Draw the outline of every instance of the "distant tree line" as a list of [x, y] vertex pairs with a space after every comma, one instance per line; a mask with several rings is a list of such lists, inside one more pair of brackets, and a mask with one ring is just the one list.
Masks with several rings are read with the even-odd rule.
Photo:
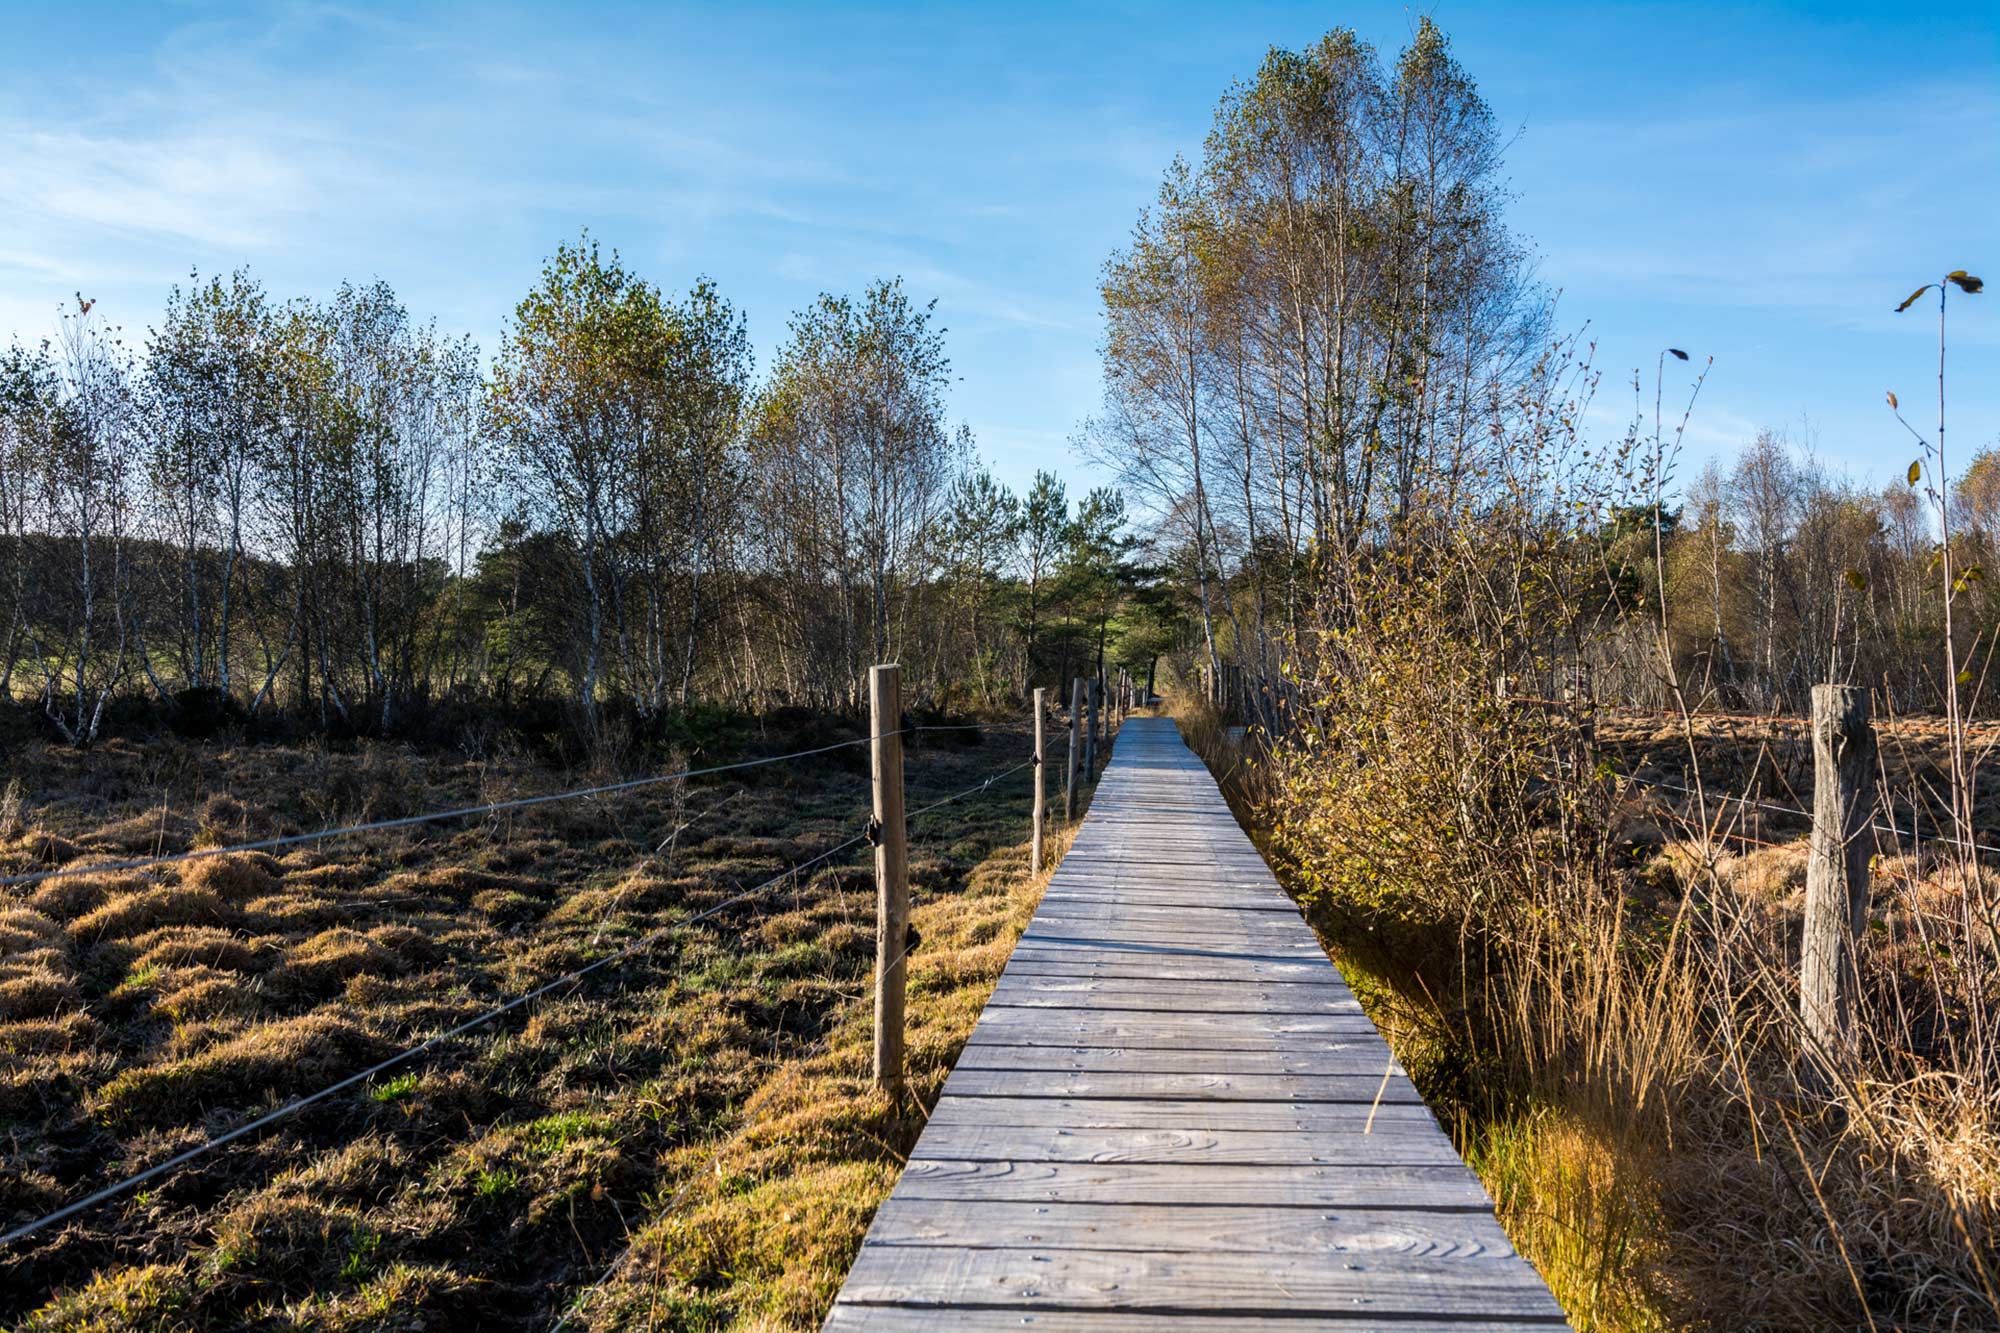
[[[1938, 710], [1943, 699], [1944, 598], [1940, 588], [1941, 527], [1922, 489], [1901, 475], [1878, 487], [1857, 484], [1775, 432], [1765, 431], [1740, 447], [1733, 458], [1711, 459], [1683, 490], [1682, 503], [1659, 514], [1664, 540], [1656, 554], [1650, 510], [1608, 530], [1611, 563], [1625, 582], [1626, 636], [1654, 632], [1663, 554], [1668, 623], [1679, 672], [1701, 697], [1725, 708], [1803, 712], [1814, 683], [1850, 683], [1876, 687], [1900, 709]], [[2000, 554], [2000, 453], [1990, 448], [1976, 452], [1947, 488], [1956, 569], [1953, 632], [1967, 700], [1991, 702], [2000, 688], [1990, 666], [2000, 622], [2000, 598], [1986, 580]], [[1661, 704], [1656, 681], [1618, 665], [1638, 655], [1616, 651], [1616, 638], [1595, 656], [1616, 694]]]
[[1016, 497], [979, 464], [969, 432], [946, 425], [949, 361], [934, 310], [885, 280], [856, 298], [824, 296], [795, 317], [771, 367], [757, 377], [744, 316], [708, 281], [672, 298], [586, 238], [560, 247], [514, 313], [496, 358], [414, 316], [385, 283], [341, 288], [329, 302], [275, 300], [247, 273], [194, 279], [171, 294], [160, 326], [129, 344], [83, 299], [61, 313], [57, 337], [0, 358], [0, 697], [76, 745], [97, 740], [110, 717], [138, 711], [205, 729], [225, 723], [405, 734], [462, 714], [547, 716], [574, 740], [661, 735], [702, 707], [855, 707], [868, 664], [899, 658], [917, 698], [932, 706], [991, 706], [1173, 640], [1173, 607], [1133, 558], [1122, 497], [1099, 489], [1075, 504], [1049, 473]]

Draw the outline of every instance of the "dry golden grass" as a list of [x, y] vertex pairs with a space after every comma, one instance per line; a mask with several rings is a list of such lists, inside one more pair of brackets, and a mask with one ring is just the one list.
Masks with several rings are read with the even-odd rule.
[[[579, 1305], [585, 1327], [610, 1330], [687, 1328], [806, 1329], [817, 1327], [838, 1291], [876, 1208], [892, 1189], [933, 1103], [1034, 909], [1049, 874], [1029, 876], [1024, 845], [983, 861], [960, 892], [916, 907], [911, 921], [924, 942], [911, 957], [908, 1093], [899, 1101], [878, 1090], [871, 1081], [872, 994], [863, 989], [845, 1005], [818, 1051], [780, 1066], [745, 1104], [739, 1128], [717, 1145], [702, 1144], [675, 1155], [670, 1172], [680, 1183], [664, 1213], [640, 1231], [605, 1283]], [[1067, 847], [1066, 834], [1049, 841], [1051, 865]]]
[[[0, 1325], [32, 1330], [449, 1327], [546, 1328], [561, 1304], [597, 1277], [698, 1161], [806, 1085], [825, 1092], [810, 1061], [848, 1058], [873, 953], [873, 891], [865, 847], [371, 1082], [329, 1099], [204, 1161], [0, 1254]], [[96, 871], [0, 898], [0, 1226], [23, 1221], [153, 1163], [755, 884], [857, 831], [867, 812], [865, 749], [722, 780], [295, 849], [281, 858], [242, 853], [141, 873]], [[206, 748], [165, 740], [19, 755], [20, 827], [0, 845], [0, 875], [99, 859], [147, 820], [166, 850], [572, 785], [577, 776], [365, 745], [350, 754], [269, 747]], [[912, 998], [918, 1061], [941, 1061], [971, 1014], [1004, 953], [1027, 818], [1025, 773], [987, 794], [924, 817], [912, 827], [912, 874], [924, 942]], [[1020, 726], [910, 747], [911, 805], [956, 791], [1020, 759], [1027, 743]], [[880, 1143], [846, 1138], [862, 1174], [885, 1170]], [[804, 745], [856, 735], [852, 729], [812, 734]]]

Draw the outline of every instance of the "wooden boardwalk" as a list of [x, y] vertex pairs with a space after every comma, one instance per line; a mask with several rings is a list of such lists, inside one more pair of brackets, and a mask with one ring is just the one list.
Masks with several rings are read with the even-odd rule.
[[1398, 1329], [1563, 1328], [1563, 1314], [1536, 1272], [1510, 1248], [1483, 1189], [1435, 1121], [1170, 720], [1128, 720], [1086, 820], [1003, 975], [891, 1197], [880, 1209], [826, 1325], [829, 1330], [1392, 1328]]

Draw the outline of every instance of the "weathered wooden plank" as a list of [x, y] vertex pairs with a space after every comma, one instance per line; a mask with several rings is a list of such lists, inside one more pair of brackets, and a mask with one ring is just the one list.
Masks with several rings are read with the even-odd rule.
[[1289, 1310], [1334, 1310], [1386, 1321], [1410, 1314], [1558, 1318], [1561, 1311], [1533, 1273], [1511, 1257], [1443, 1258], [1398, 1255], [1328, 1258], [1322, 1255], [1101, 1251], [1051, 1249], [976, 1249], [865, 1245], [849, 1277], [844, 1296], [853, 1303], [927, 1306], [1008, 1305], [1020, 1310], [1051, 1309], [1282, 1316]]
[[1314, 959], [1263, 960], [1252, 958], [1230, 961], [1206, 957], [1182, 957], [1160, 953], [1142, 954], [1123, 949], [1100, 952], [1072, 949], [1048, 949], [1033, 946], [1015, 953], [1006, 971], [1047, 975], [1085, 975], [1128, 976], [1152, 980], [1202, 979], [1221, 982], [1272, 979], [1301, 983], [1340, 984], [1336, 974]]
[[1047, 930], [1023, 936], [1023, 943], [1032, 949], [1085, 947], [1107, 952], [1142, 951], [1149, 954], [1164, 953], [1201, 958], [1267, 958], [1285, 962], [1300, 961], [1323, 964], [1325, 954], [1314, 939], [1276, 931], [1255, 932], [1233, 929], [1190, 929], [1182, 931], [1136, 924], [1093, 924], [1070, 921], [1055, 923]]
[[[1181, 1315], [1122, 1311], [1035, 1309], [1029, 1312], [1013, 1306], [953, 1307], [837, 1304], [824, 1327], [827, 1333], [913, 1333], [1095, 1333], [1271, 1333], [1275, 1326], [1287, 1333], [1356, 1333], [1371, 1328], [1371, 1313], [1364, 1310], [1353, 1314], [1288, 1312], [1279, 1324], [1265, 1314], [1231, 1315], [1204, 1312]], [[1401, 1316], [1391, 1325], [1396, 1333], [1531, 1333], [1568, 1327], [1560, 1317], [1537, 1319], [1438, 1318]]]
[[1406, 1077], [1394, 1073], [1385, 1081], [1380, 1072], [1342, 1075], [1302, 1075], [1226, 1074], [1203, 1070], [1172, 1072], [1085, 1072], [1061, 1070], [996, 1070], [961, 1067], [946, 1080], [945, 1095], [1029, 1097], [1124, 1097], [1160, 1099], [1371, 1103], [1381, 1101], [1421, 1101]]
[[906, 1198], [1005, 1199], [1036, 1202], [1121, 1203], [1147, 1207], [1157, 1203], [1348, 1208], [1378, 1207], [1435, 1208], [1491, 1206], [1483, 1188], [1461, 1163], [1445, 1166], [1376, 1166], [1372, 1167], [1155, 1164], [988, 1163], [911, 1158], [897, 1192]]
[[1311, 931], [1300, 921], [1295, 909], [1289, 912], [1251, 910], [1235, 905], [1211, 901], [1200, 907], [1173, 902], [1152, 903], [1132, 899], [1080, 901], [1063, 895], [1052, 901], [1045, 898], [1035, 920], [1039, 926], [1072, 921], [1158, 927], [1171, 930], [1208, 931], [1240, 927], [1307, 939], [1313, 938]]
[[1123, 994], [1105, 995], [1074, 991], [1051, 994], [1030, 988], [1010, 987], [1003, 993], [997, 990], [988, 1002], [991, 1007], [1074, 1010], [1095, 1013], [1129, 1013], [1168, 1016], [1191, 1014], [1224, 1015], [1305, 1015], [1360, 1014], [1359, 1005], [1352, 1001], [1328, 1000], [1300, 1002], [1276, 996], [1265, 999], [1254, 993], [1218, 997], [1178, 994], [1168, 986], [1150, 994]]
[[1043, 1044], [1131, 1045], [1170, 1043], [1227, 1049], [1308, 1042], [1316, 1038], [1332, 1040], [1375, 1031], [1364, 1014], [1327, 1014], [1259, 1015], [1156, 1014], [1080, 1009], [1053, 1011], [996, 1006], [985, 1011], [971, 1039]]
[[1036, 976], [1126, 979], [1171, 984], [1193, 981], [1219, 985], [1258, 984], [1275, 981], [1293, 985], [1318, 985], [1347, 990], [1337, 973], [1303, 962], [1256, 964], [1218, 968], [1211, 965], [1162, 964], [1149, 960], [1126, 957], [1104, 960], [1073, 957], [1036, 957], [1017, 954], [1003, 972], [1003, 977]]
[[999, 1070], [1063, 1070], [1073, 1072], [1138, 1072], [1161, 1073], [1192, 1070], [1223, 1074], [1365, 1074], [1379, 1078], [1392, 1057], [1384, 1041], [1358, 1038], [1313, 1049], [1222, 1051], [1176, 1047], [1149, 1048], [976, 1045], [967, 1047], [956, 1065], [958, 1069]]
[[[1245, 942], [1271, 943], [1282, 947], [1320, 949], [1315, 935], [1286, 923], [1267, 919], [1269, 914], [1217, 915], [1214, 919], [1198, 918], [1185, 909], [1161, 909], [1166, 918], [1150, 921], [1139, 915], [1055, 913], [1033, 919], [1021, 938], [1042, 945], [1152, 947], [1193, 944], [1198, 947], [1203, 941], [1241, 936]], [[1325, 963], [1323, 950], [1315, 958]]]
[[[1296, 916], [1297, 907], [1280, 893], [1254, 893], [1243, 890], [1219, 889], [1215, 886], [1191, 886], [1184, 889], [1154, 888], [1094, 883], [1044, 895], [1042, 904], [1063, 909], [1080, 908], [1170, 907], [1185, 912], [1246, 913], [1266, 913], [1289, 919]], [[1228, 901], [1217, 901], [1217, 891], [1233, 895]]]
[[941, 1098], [928, 1123], [932, 1127], [970, 1121], [978, 1123], [1084, 1129], [1214, 1128], [1223, 1125], [1244, 1129], [1291, 1130], [1308, 1134], [1362, 1134], [1372, 1128], [1374, 1134], [1386, 1136], [1397, 1125], [1415, 1127], [1409, 1132], [1441, 1133], [1428, 1107], [1422, 1103], [1386, 1102], [1378, 1106], [1313, 1103], [1250, 1103], [1162, 1099], [996, 1098], [953, 1095]]
[[1248, 1130], [1228, 1128], [1134, 1130], [1062, 1129], [1052, 1133], [1041, 1127], [984, 1125], [961, 1122], [926, 1131], [922, 1150], [929, 1157], [982, 1162], [1036, 1162], [1228, 1165], [1355, 1166], [1386, 1165], [1459, 1166], [1461, 1161], [1449, 1143], [1433, 1132], [1378, 1140], [1350, 1133], [1313, 1135], [1293, 1130]]
[[[1169, 946], [1183, 943], [1188, 936], [1211, 936], [1223, 933], [1223, 927], [1240, 923], [1252, 928], [1258, 924], [1254, 918], [1271, 916], [1263, 913], [1207, 917], [1195, 915], [1198, 909], [1174, 908], [1175, 922], [1149, 923], [1119, 916], [1080, 917], [1073, 913], [1031, 922], [1022, 938], [1033, 941], [1037, 947], [1087, 948], [1102, 944], [1120, 948]], [[1268, 921], [1260, 928], [1269, 935], [1283, 934], [1296, 943], [1316, 943], [1316, 937]], [[1322, 951], [1314, 960], [1325, 966], [1326, 958]]]
[[1515, 1253], [1501, 1228], [1482, 1207], [1464, 1210], [1350, 1209], [1219, 1206], [1180, 1208], [1165, 1203], [1143, 1210], [1115, 1204], [1048, 1204], [980, 1199], [909, 1202], [886, 1204], [866, 1243], [1004, 1248], [1127, 1250], [1143, 1252], [1209, 1252], [1322, 1254], [1394, 1252], [1438, 1257], [1505, 1257]]
[[1037, 996], [1171, 998], [1193, 1002], [1219, 1002], [1234, 1005], [1250, 1002], [1301, 1002], [1321, 1006], [1338, 1006], [1349, 1012], [1359, 1012], [1358, 1003], [1345, 986], [1276, 980], [1218, 980], [1188, 978], [1164, 986], [1157, 979], [1081, 976], [1052, 976], [1010, 971], [1003, 973], [994, 994], [1023, 993]]

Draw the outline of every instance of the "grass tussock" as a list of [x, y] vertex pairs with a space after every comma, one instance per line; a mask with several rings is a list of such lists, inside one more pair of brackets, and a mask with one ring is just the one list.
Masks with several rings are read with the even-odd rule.
[[145, 889], [121, 895], [71, 922], [67, 931], [73, 940], [87, 943], [112, 938], [123, 938], [165, 926], [211, 924], [224, 920], [226, 908], [222, 899], [205, 889], [175, 885]]
[[153, 1125], [190, 1123], [211, 1111], [241, 1102], [246, 1089], [259, 1089], [265, 1096], [282, 1097], [307, 1093], [387, 1053], [388, 1042], [356, 1023], [335, 1014], [313, 1014], [259, 1025], [188, 1057], [121, 1073], [102, 1087], [91, 1102], [92, 1113], [112, 1123]]

